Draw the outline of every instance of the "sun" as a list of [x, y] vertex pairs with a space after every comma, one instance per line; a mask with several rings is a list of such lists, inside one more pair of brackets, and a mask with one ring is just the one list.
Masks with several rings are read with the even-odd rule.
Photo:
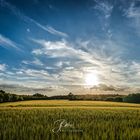
[[88, 73], [85, 77], [85, 81], [86, 85], [91, 86], [98, 85], [99, 83], [98, 75], [95, 73]]

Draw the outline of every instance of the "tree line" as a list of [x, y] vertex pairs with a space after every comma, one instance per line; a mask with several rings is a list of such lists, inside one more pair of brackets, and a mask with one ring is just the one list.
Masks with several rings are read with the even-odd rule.
[[75, 95], [72, 93], [71, 92], [67, 95], [60, 95], [48, 97], [48, 96], [38, 93], [36, 93], [32, 95], [19, 95], [7, 93], [3, 90], [0, 90], [0, 103], [5, 102], [23, 101], [26, 100], [60, 100], [64, 99], [69, 100], [84, 100], [101, 101], [108, 101], [121, 102], [136, 103], [140, 103], [140, 93], [135, 93], [127, 95], [111, 94], [103, 94], [93, 95], [89, 94], [85, 95]]

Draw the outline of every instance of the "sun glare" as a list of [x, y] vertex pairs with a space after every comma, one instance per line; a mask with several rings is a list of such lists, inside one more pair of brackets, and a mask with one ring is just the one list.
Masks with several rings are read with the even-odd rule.
[[99, 84], [98, 75], [95, 73], [90, 73], [85, 76], [85, 81], [86, 85], [92, 86], [97, 85]]

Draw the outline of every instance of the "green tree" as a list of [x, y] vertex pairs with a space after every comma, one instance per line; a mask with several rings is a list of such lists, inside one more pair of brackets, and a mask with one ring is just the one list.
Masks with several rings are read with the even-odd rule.
[[130, 94], [127, 96], [123, 98], [124, 103], [125, 102], [136, 103], [140, 103], [140, 93], [135, 93], [137, 94]]
[[72, 100], [76, 99], [74, 94], [71, 93], [71, 91], [68, 95], [68, 99], [71, 100]]

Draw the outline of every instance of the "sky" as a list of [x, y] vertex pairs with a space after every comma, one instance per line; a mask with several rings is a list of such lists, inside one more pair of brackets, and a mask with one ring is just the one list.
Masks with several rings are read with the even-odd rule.
[[66, 86], [83, 86], [90, 83], [93, 86], [101, 84], [117, 86], [125, 86], [135, 88], [140, 87], [140, 0], [63, 0], [9, 0], [0, 0], [0, 84], [5, 84], [9, 85], [13, 84], [26, 87], [43, 88], [49, 86], [53, 86], [59, 88], [66, 89]]

